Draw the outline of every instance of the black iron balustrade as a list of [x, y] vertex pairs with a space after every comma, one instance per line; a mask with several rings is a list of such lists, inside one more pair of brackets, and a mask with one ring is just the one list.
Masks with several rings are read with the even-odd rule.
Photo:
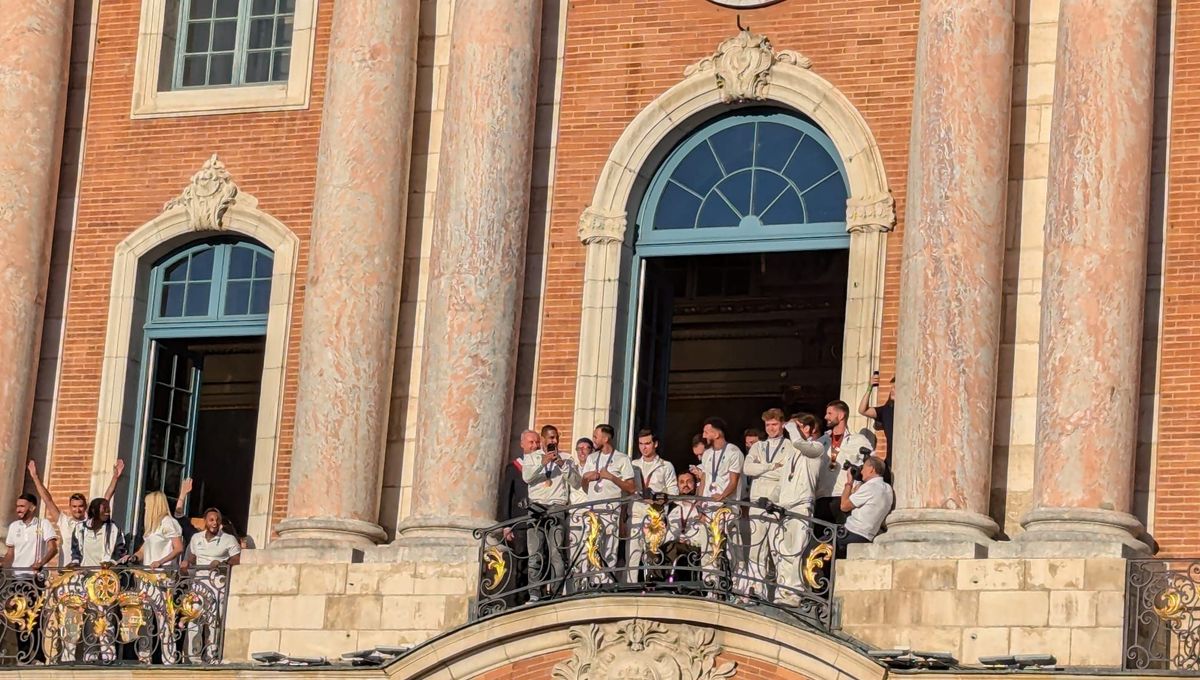
[[229, 566], [194, 567], [185, 572], [126, 566], [84, 568], [46, 569], [37, 573], [16, 569], [0, 569], [0, 665], [212, 664], [221, 662], [228, 587]]
[[764, 502], [713, 501], [686, 496], [658, 495], [653, 498], [636, 496], [564, 506], [543, 506], [531, 501], [528, 515], [476, 531], [481, 573], [474, 614], [478, 619], [536, 602], [604, 592], [663, 592], [718, 600], [741, 605], [769, 605], [828, 631], [832, 614], [833, 568], [841, 527]]
[[1129, 559], [1126, 569], [1125, 619], [1123, 665], [1126, 670], [1152, 670], [1200, 673], [1200, 559]]

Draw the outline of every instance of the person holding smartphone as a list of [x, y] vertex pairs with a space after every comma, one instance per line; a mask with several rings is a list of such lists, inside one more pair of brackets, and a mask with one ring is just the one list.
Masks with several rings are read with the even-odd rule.
[[890, 470], [895, 470], [895, 441], [893, 437], [893, 425], [895, 406], [895, 377], [890, 378], [889, 389], [883, 402], [875, 407], [870, 405], [871, 394], [880, 388], [880, 374], [877, 370], [872, 373], [872, 379], [867, 391], [863, 395], [859, 404], [858, 410], [861, 415], [875, 420], [876, 428], [884, 431], [887, 443], [887, 453], [886, 458], [887, 466]]

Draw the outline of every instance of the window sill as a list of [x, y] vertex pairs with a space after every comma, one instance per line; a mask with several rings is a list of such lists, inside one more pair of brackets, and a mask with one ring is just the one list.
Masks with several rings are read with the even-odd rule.
[[300, 92], [290, 92], [287, 83], [269, 85], [195, 89], [151, 93], [135, 102], [130, 116], [135, 119], [205, 115], [233, 113], [306, 109], [309, 105], [307, 88], [302, 88]]

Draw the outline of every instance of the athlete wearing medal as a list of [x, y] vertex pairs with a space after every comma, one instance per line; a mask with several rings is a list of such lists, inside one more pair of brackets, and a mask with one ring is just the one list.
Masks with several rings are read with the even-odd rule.
[[[792, 416], [786, 428], [791, 436], [790, 450], [782, 468], [783, 478], [780, 483], [778, 504], [792, 514], [811, 517], [822, 467], [826, 464], [825, 443], [819, 438], [820, 423], [812, 414], [800, 413]], [[808, 524], [801, 519], [787, 518], [782, 527], [783, 535], [778, 542], [780, 553], [776, 556], [779, 583], [786, 587], [798, 590], [802, 588], [800, 569], [804, 552], [810, 534]], [[780, 598], [786, 600], [795, 599], [795, 594], [785, 592]]]
[[[612, 440], [615, 432], [611, 425], [601, 424], [596, 427], [592, 436], [597, 450], [590, 455], [581, 475], [582, 486], [589, 502], [615, 500], [636, 490], [632, 461], [628, 456], [613, 447]], [[616, 568], [620, 512], [620, 503], [596, 503], [589, 508], [601, 519], [602, 529], [599, 545], [603, 568], [612, 569]]]
[[703, 427], [702, 435], [708, 446], [703, 455], [700, 466], [692, 466], [692, 473], [699, 476], [702, 489], [700, 495], [719, 502], [730, 498], [736, 490], [742, 473], [744, 457], [740, 449], [726, 440], [727, 427], [722, 418], [714, 417], [706, 420]]
[[640, 474], [641, 494], [631, 502], [631, 512], [629, 554], [626, 562], [630, 568], [630, 582], [638, 581], [638, 568], [641, 564], [645, 548], [644, 522], [648, 505], [653, 495], [663, 493], [674, 496], [680, 493], [673, 464], [662, 459], [658, 454], [659, 440], [652, 430], [642, 429], [638, 434], [638, 446], [641, 457], [633, 461], [633, 465]]
[[[755, 503], [764, 498], [773, 503], [777, 503], [779, 499], [779, 485], [784, 473], [783, 469], [786, 461], [791, 457], [792, 446], [784, 436], [784, 414], [779, 408], [772, 408], [762, 414], [766, 438], [759, 441], [749, 448], [744, 466], [745, 475], [751, 479], [750, 502]], [[746, 576], [754, 582], [761, 583], [767, 581], [771, 559], [767, 535], [771, 525], [766, 518], [768, 514], [764, 508], [750, 507], [749, 558]]]

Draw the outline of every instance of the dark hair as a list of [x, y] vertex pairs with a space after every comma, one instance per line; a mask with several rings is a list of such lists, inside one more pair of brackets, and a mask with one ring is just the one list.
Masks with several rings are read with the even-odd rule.
[[560, 433], [559, 432], [558, 428], [552, 425], [547, 424], [542, 427], [540, 431], [540, 436], [544, 437], [548, 436], [548, 433], [552, 431], [556, 434]]
[[792, 419], [797, 421], [801, 424], [806, 426], [816, 431], [819, 431], [821, 427], [821, 421], [811, 414], [804, 412], [793, 414]]
[[887, 467], [885, 462], [881, 458], [871, 455], [864, 461], [863, 465], [870, 467], [875, 473], [881, 477], [886, 479], [887, 473]]
[[637, 436], [638, 439], [648, 436], [651, 437], [652, 441], [657, 444], [659, 441], [659, 439], [652, 429], [648, 428], [643, 428], [638, 431]]
[[29, 504], [35, 507], [38, 505], [38, 499], [35, 495], [28, 493], [23, 493], [19, 495], [18, 500], [24, 500]]
[[755, 428], [749, 428], [744, 431], [743, 438], [753, 436], [760, 440], [765, 438], [765, 433], [761, 429]]
[[826, 408], [834, 408], [842, 412], [843, 416], [849, 416], [849, 407], [847, 403], [841, 400], [835, 400], [830, 402], [826, 406]]
[[99, 528], [100, 509], [107, 506], [111, 510], [108, 500], [103, 497], [98, 497], [91, 500], [88, 507], [86, 516], [88, 520], [88, 527], [94, 531]]
[[699, 434], [697, 434], [692, 436], [692, 446], [694, 447], [704, 443], [702, 436]]
[[576, 448], [580, 444], [586, 443], [591, 449], [595, 450], [595, 445], [593, 441], [589, 438], [585, 437], [580, 437], [576, 442]]
[[75, 501], [77, 500], [87, 505], [88, 500], [84, 494], [80, 493], [74, 493], [69, 496], [69, 501]]
[[206, 508], [200, 517], [207, 517], [208, 514], [212, 513], [216, 513], [219, 519], [223, 521], [224, 517], [220, 510], [214, 507]]
[[726, 423], [722, 418], [713, 416], [706, 419], [703, 424], [704, 426], [708, 426], [720, 431], [723, 437], [725, 436], [728, 429]]
[[612, 425], [604, 423], [606, 424], [600, 424], [595, 427], [595, 429], [605, 434], [611, 438], [615, 437], [615, 430]]

